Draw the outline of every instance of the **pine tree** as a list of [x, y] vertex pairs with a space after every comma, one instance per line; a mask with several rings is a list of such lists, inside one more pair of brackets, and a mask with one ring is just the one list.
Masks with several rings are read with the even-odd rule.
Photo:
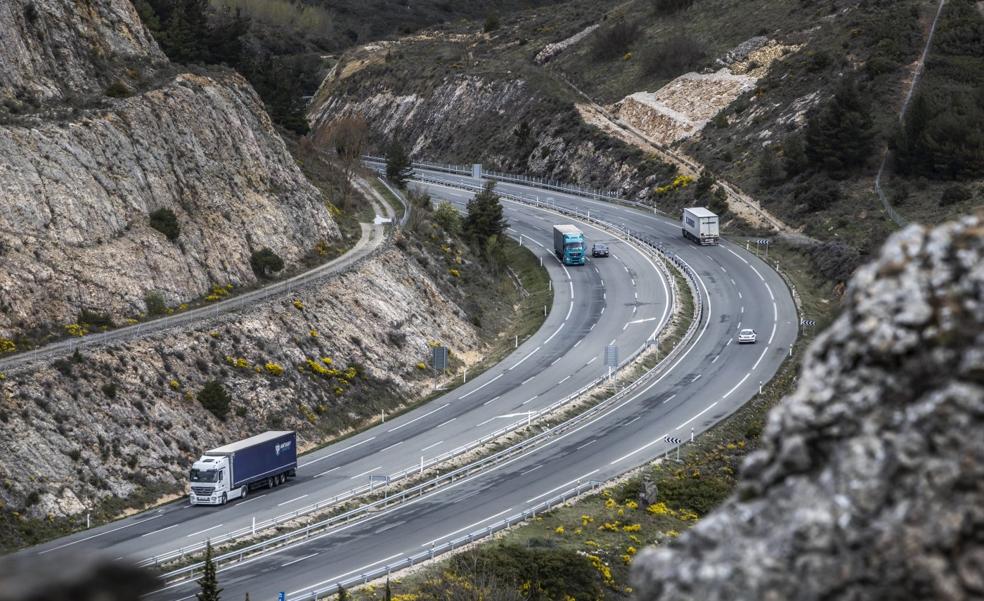
[[387, 578], [385, 586], [384, 597], [384, 601], [392, 601], [392, 593], [389, 579]]
[[803, 136], [798, 134], [787, 136], [783, 143], [783, 168], [788, 176], [792, 177], [798, 175], [806, 170], [809, 166], [809, 159], [806, 154]]
[[764, 187], [768, 187], [776, 183], [782, 179], [782, 172], [775, 155], [771, 148], [765, 148], [762, 153], [759, 160], [758, 171], [758, 176], [759, 184]]
[[869, 106], [863, 99], [856, 83], [852, 80], [845, 80], [840, 86], [834, 96], [809, 122], [806, 129], [806, 154], [815, 165], [834, 175], [842, 175], [865, 164], [873, 151], [874, 130]]
[[210, 541], [207, 541], [204, 560], [204, 570], [202, 578], [198, 581], [202, 591], [196, 595], [198, 601], [220, 601], [220, 594], [222, 590], [218, 586], [217, 574], [213, 559], [213, 550]]
[[406, 151], [400, 142], [394, 139], [387, 149], [386, 162], [386, 174], [389, 179], [401, 188], [405, 187], [406, 181], [410, 176], [412, 172], [411, 161]]
[[716, 180], [712, 173], [708, 170], [704, 168], [701, 172], [695, 185], [693, 192], [695, 200], [706, 200], [708, 196], [711, 192]]
[[467, 238], [474, 246], [481, 248], [491, 236], [501, 237], [508, 225], [503, 215], [503, 210], [499, 196], [494, 192], [495, 182], [490, 181], [485, 184], [484, 189], [469, 201], [467, 207], [467, 214], [464, 225], [464, 231]]

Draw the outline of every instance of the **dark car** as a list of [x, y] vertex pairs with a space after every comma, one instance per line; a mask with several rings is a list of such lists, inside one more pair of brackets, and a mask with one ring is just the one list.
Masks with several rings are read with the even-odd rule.
[[592, 247], [592, 257], [609, 257], [609, 250], [607, 245], [602, 243], [595, 243]]

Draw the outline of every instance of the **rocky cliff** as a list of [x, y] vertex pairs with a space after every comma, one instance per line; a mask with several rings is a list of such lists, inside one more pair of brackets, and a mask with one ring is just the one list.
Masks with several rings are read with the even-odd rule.
[[0, 56], [0, 100], [18, 100], [30, 104], [100, 91], [116, 79], [127, 76], [127, 71], [166, 62], [166, 58], [144, 27], [130, 2], [123, 0], [104, 0], [81, 2], [74, 0], [5, 0], [0, 6]]
[[762, 447], [745, 462], [736, 495], [670, 546], [643, 551], [633, 569], [639, 599], [971, 599], [984, 597], [984, 437], [980, 436], [984, 420], [984, 214], [932, 229], [913, 226], [892, 237], [875, 262], [857, 272], [846, 295], [844, 313], [809, 349], [798, 387], [770, 416]]
[[[159, 81], [148, 82], [142, 64], [162, 65], [163, 57], [126, 0], [75, 2], [16, 0], [0, 7], [0, 26], [5, 28], [0, 50], [0, 86], [22, 102], [0, 127], [0, 226], [4, 239], [0, 249], [0, 338], [12, 339], [32, 330], [59, 330], [85, 309], [109, 314], [117, 321], [145, 311], [145, 296], [153, 292], [172, 305], [203, 296], [213, 284], [238, 286], [256, 281], [249, 258], [256, 249], [270, 248], [291, 266], [320, 243], [338, 238], [338, 229], [323, 196], [304, 178], [270, 121], [254, 91], [240, 76], [225, 72], [171, 74], [158, 69]], [[176, 216], [179, 235], [172, 241], [150, 226], [150, 214], [165, 208]], [[114, 80], [113, 98], [101, 96], [106, 79], [113, 77], [113, 61], [129, 64], [124, 80]]]

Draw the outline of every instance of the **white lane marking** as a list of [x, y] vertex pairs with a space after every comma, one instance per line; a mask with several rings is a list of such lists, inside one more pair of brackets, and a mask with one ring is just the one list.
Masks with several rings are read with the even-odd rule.
[[622, 331], [625, 331], [627, 328], [629, 324], [627, 323], [626, 322], [623, 326]]
[[614, 337], [609, 344], [612, 345], [614, 345], [616, 341], [616, 340]]
[[424, 452], [443, 443], [445, 441], [441, 440], [443, 441], [439, 441], [421, 449], [421, 452]]
[[369, 475], [377, 470], [381, 470], [382, 468], [381, 466], [377, 466], [366, 471], [351, 477], [352, 480], [360, 478], [364, 476]]
[[635, 292], [634, 295], [635, 300], [638, 300], [638, 292]]
[[299, 501], [307, 497], [307, 495], [302, 495], [298, 497], [289, 501], [285, 501], [282, 503], [277, 503], [277, 507], [282, 507], [285, 505], [289, 505], [289, 504], [294, 502], [295, 501]]
[[451, 419], [444, 422], [435, 427], [435, 429], [440, 428], [456, 420], [458, 418], [454, 417], [456, 418], [451, 418]]
[[450, 405], [446, 402], [445, 404], [429, 412], [419, 416], [395, 427], [388, 430], [387, 432], [393, 432], [398, 430], [404, 427], [429, 416]]
[[556, 364], [564, 356], [559, 356], [561, 357], [558, 357], [553, 361], [550, 363], [550, 366], [552, 366]]
[[731, 344], [732, 340], [730, 339], [727, 341], [725, 346], [729, 346]]
[[[162, 532], [167, 531], [182, 524], [175, 524], [170, 526], [144, 534], [140, 536], [141, 538], [153, 535]], [[240, 506], [244, 503], [239, 503]]]
[[421, 547], [428, 547], [441, 540], [455, 535], [456, 534], [463, 532], [495, 518], [503, 515], [512, 510], [512, 506], [510, 508], [469, 525], [432, 540], [426, 543], [421, 545]]
[[593, 357], [592, 359], [588, 361], [585, 365], [589, 365], [594, 362], [597, 358], [598, 357]]
[[[561, 324], [554, 333], [549, 336], [544, 342], [544, 345], [548, 343], [563, 329], [566, 324], [567, 318], [565, 318], [564, 323]], [[568, 318], [569, 318], [570, 313], [569, 311]]]
[[333, 456], [352, 449], [361, 445], [369, 442], [375, 439], [377, 437], [373, 436], [372, 437], [351, 445], [343, 449], [338, 450], [323, 456], [299, 465], [299, 467], [303, 467], [323, 460], [329, 458]]
[[601, 285], [601, 287], [604, 288], [605, 284], [603, 278], [601, 281], [600, 279]]
[[156, 516], [143, 520], [122, 526], [93, 535], [80, 539], [38, 552], [38, 555], [43, 555], [53, 551], [86, 541], [114, 532], [127, 528], [142, 524], [148, 521], [162, 517], [164, 515], [156, 515]]
[[701, 378], [702, 374], [698, 374], [692, 379], [692, 383], [695, 382]]
[[535, 353], [539, 351], [541, 347], [538, 346], [532, 351], [509, 368], [507, 370], [511, 370], [518, 366], [527, 360], [531, 356]]
[[637, 313], [638, 306], [633, 306], [633, 312], [632, 310], [633, 316]]
[[607, 293], [603, 293], [603, 300], [607, 300]]
[[521, 383], [521, 385], [525, 385], [537, 376], [535, 375], [528, 378]]
[[219, 528], [223, 526], [223, 524], [219, 524], [219, 525], [214, 526], [207, 529], [190, 534], [185, 537], [187, 538], [191, 538], [209, 531]]
[[725, 273], [727, 273], [727, 269], [725, 267], [721, 266], [720, 265], [720, 269]]
[[637, 286], [636, 285], [636, 281], [637, 280], [633, 279], [631, 281], [633, 287]]
[[668, 402], [677, 396], [677, 394], [674, 394], [669, 397], [667, 397], [663, 402], [662, 400], [662, 404], [664, 404]]
[[726, 399], [729, 396], [739, 387], [746, 381], [751, 374], [747, 373], [742, 379], [723, 396], [722, 400]]
[[730, 278], [731, 283], [735, 286], [737, 287], [737, 284], [734, 278]]
[[[607, 306], [603, 306], [600, 311], [600, 314], [604, 314], [606, 307]], [[592, 326], [593, 327], [595, 324], [592, 325]]]
[[484, 384], [465, 394], [457, 398], [461, 400], [477, 392], [487, 386], [491, 384], [502, 377], [504, 374], [500, 373], [500, 374], [496, 376]]
[[742, 261], [747, 264], [749, 264], [749, 262], [745, 259], [730, 249], [725, 247], [725, 251], [726, 250]]
[[741, 299], [743, 298], [743, 296], [740, 290], [738, 292], [738, 298]]
[[320, 554], [317, 552], [285, 563], [280, 566], [282, 567], [286, 567], [300, 562]]
[[632, 324], [636, 324], [649, 322], [657, 320], [659, 318], [653, 317], [651, 318], [647, 318], [635, 320], [634, 320], [628, 323]]
[[525, 405], [534, 400], [538, 398], [539, 395], [535, 395], [528, 400], [521, 403], [521, 405]]
[[756, 370], [758, 366], [762, 360], [765, 356], [769, 348], [769, 346], [767, 345], [758, 359], [755, 363], [752, 368], [752, 371]]
[[765, 280], [761, 273], [753, 266], [750, 265], [750, 267], [756, 274], [760, 279], [763, 283]]
[[777, 325], [774, 321], [771, 333], [767, 344], [771, 344], [773, 341], [774, 336], [776, 332]]
[[327, 474], [335, 471], [341, 468], [343, 466], [337, 466], [335, 467], [320, 473], [314, 476], [314, 478], [316, 478]]
[[597, 442], [597, 439], [594, 439], [590, 441], [577, 447], [577, 451]]
[[563, 380], [558, 381], [558, 385], [563, 383], [572, 377], [572, 375], [569, 375], [562, 379]]
[[595, 469], [581, 476], [552, 489], [546, 492], [527, 500], [526, 505], [538, 499], [539, 499], [570, 485], [581, 481], [591, 475], [599, 471], [599, 469]]
[[685, 422], [676, 428], [676, 430], [680, 430], [685, 426], [689, 424], [714, 407], [719, 401], [714, 401], [716, 402], [710, 404], [710, 405], [690, 419]]
[[406, 441], [400, 441], [398, 442], [393, 444], [386, 447], [379, 452], [383, 452], [400, 445]]
[[744, 306], [741, 306], [740, 309], [740, 314], [743, 314], [744, 312]]
[[572, 348], [575, 348], [583, 342], [583, 338], [576, 343], [574, 345]]
[[778, 319], [778, 314], [777, 305], [774, 301], [773, 303], [774, 315], [774, 321], [777, 321]]
[[483, 406], [485, 406], [501, 398], [501, 395], [499, 395], [483, 403]]
[[537, 470], [543, 467], [544, 464], [540, 464], [528, 470], [521, 472], [520, 476], [521, 475], [525, 475]]
[[714, 357], [711, 362], [712, 364], [715, 363], [719, 359], [720, 355], [720, 354]]
[[770, 286], [766, 283], [765, 285], [767, 290], [768, 290], [770, 297], [773, 301], [775, 301], [775, 297], [772, 290]]
[[297, 590], [289, 592], [287, 596], [293, 596], [301, 592], [316, 588], [331, 582], [336, 582], [343, 578], [363, 571], [374, 566], [385, 563], [405, 554], [402, 552], [361, 567], [351, 571]]
[[626, 423], [625, 425], [629, 425], [633, 423], [641, 418], [641, 416], [638, 416], [627, 422]]
[[497, 417], [492, 417], [480, 423], [474, 427], [479, 428], [495, 420], [496, 418]]

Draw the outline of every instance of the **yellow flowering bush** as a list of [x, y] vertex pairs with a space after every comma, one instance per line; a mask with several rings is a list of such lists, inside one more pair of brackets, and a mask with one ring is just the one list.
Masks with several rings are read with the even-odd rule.
[[16, 350], [16, 345], [11, 339], [0, 338], [0, 353], [12, 352]]
[[82, 325], [76, 323], [65, 325], [66, 332], [71, 336], [79, 337], [85, 336], [89, 331]]
[[641, 524], [628, 524], [623, 526], [622, 530], [625, 532], [637, 532], [641, 530]]
[[171, 379], [169, 382], [169, 386], [172, 390], [176, 391], [180, 390], [181, 386], [180, 382], [176, 379]]
[[563, 525], [560, 525], [555, 528], [554, 532], [558, 535], [562, 535], [565, 533], [565, 529]]
[[299, 310], [303, 310], [304, 306], [303, 302], [299, 299], [294, 299], [292, 303], [295, 308]]
[[276, 363], [272, 362], [267, 362], [264, 367], [267, 373], [271, 375], [279, 377], [284, 374], [284, 368], [280, 365]]

